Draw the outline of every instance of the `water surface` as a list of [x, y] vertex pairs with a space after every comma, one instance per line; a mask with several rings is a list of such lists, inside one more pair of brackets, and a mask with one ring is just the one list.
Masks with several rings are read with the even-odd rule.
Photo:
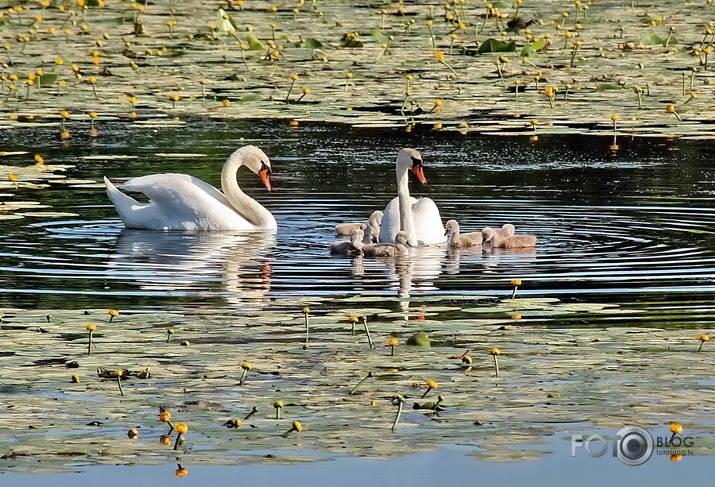
[[[242, 186], [275, 214], [280, 228], [275, 236], [124, 231], [101, 186], [52, 184], [47, 190], [18, 190], [12, 198], [36, 200], [57, 210], [77, 213], [77, 218], [32, 218], [2, 222], [4, 237], [0, 243], [0, 283], [3, 306], [115, 307], [125, 309], [157, 309], [211, 305], [229, 307], [286, 296], [342, 296], [368, 292], [386, 296], [408, 293], [503, 295], [510, 279], [523, 279], [521, 294], [555, 295], [563, 299], [598, 299], [656, 308], [656, 303], [680, 303], [695, 311], [687, 318], [669, 317], [669, 324], [712, 323], [712, 306], [701, 301], [715, 290], [713, 248], [715, 173], [705, 141], [621, 137], [617, 153], [610, 150], [611, 138], [576, 136], [543, 136], [535, 142], [525, 137], [483, 137], [425, 130], [362, 129], [325, 125], [290, 126], [282, 121], [233, 121], [195, 120], [174, 126], [106, 124], [95, 139], [78, 134], [58, 148], [52, 129], [12, 129], [0, 133], [0, 147], [8, 151], [21, 150], [42, 154], [50, 164], [74, 164], [67, 177], [98, 180], [104, 175], [116, 180], [157, 172], [185, 172], [218, 186], [220, 169], [229, 152], [248, 142], [262, 147], [274, 161], [273, 192], [264, 191], [258, 178], [247, 172], [238, 176]], [[394, 170], [395, 151], [408, 145], [423, 152], [429, 184], [422, 186], [413, 178], [410, 189], [414, 197], [429, 196], [438, 203], [443, 219], [456, 218], [465, 232], [512, 222], [520, 232], [538, 236], [538, 248], [512, 251], [420, 249], [401, 267], [380, 259], [351, 259], [327, 255], [335, 223], [365, 220], [373, 210], [382, 208], [396, 194]], [[30, 157], [4, 157], [6, 164], [21, 164]]]

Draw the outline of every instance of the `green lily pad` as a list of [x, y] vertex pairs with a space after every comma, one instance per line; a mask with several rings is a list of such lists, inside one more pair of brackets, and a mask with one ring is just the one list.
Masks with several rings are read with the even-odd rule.
[[516, 52], [516, 43], [512, 41], [508, 42], [501, 41], [493, 38], [491, 38], [484, 41], [479, 47], [477, 51], [480, 54], [488, 53], [511, 52]]

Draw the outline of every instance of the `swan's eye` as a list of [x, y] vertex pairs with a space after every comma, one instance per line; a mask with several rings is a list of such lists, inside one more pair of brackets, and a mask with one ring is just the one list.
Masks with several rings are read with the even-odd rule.
[[421, 167], [423, 163], [423, 162], [421, 159], [413, 157], [411, 157], [413, 164], [413, 168], [416, 167]]
[[262, 164], [261, 168], [259, 172], [261, 172], [266, 171], [269, 175], [271, 174], [271, 170], [269, 166], [264, 162], [262, 162]]

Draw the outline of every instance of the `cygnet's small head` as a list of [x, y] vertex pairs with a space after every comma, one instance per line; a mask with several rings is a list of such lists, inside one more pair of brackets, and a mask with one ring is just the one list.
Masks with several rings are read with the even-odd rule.
[[364, 237], [364, 233], [362, 229], [355, 229], [351, 232], [350, 237], [350, 242], [353, 246], [357, 247], [362, 244], [362, 241]]
[[371, 215], [369, 220], [371, 224], [373, 224], [377, 226], [381, 225], [384, 214], [382, 210], [375, 210]]
[[496, 232], [491, 228], [489, 227], [485, 227], [482, 231], [483, 241], [486, 243], [496, 236]]
[[455, 220], [450, 220], [446, 223], [445, 227], [446, 231], [445, 230], [445, 235], [459, 234], [459, 225], [457, 221]]
[[270, 178], [272, 172], [270, 160], [266, 154], [258, 147], [251, 145], [247, 145], [236, 150], [229, 158], [226, 164], [236, 164], [245, 166], [254, 173], [258, 175], [267, 189], [271, 192], [272, 188]]
[[501, 227], [510, 235], [514, 235], [515, 233], [515, 226], [511, 224], [505, 224]]
[[400, 150], [397, 157], [397, 168], [412, 170], [422, 184], [426, 184], [427, 181], [424, 175], [422, 157], [419, 152], [414, 149], [406, 148]]
[[411, 245], [409, 242], [409, 237], [407, 233], [408, 232], [401, 231], [396, 234], [395, 239], [395, 244], [405, 245], [403, 246], [411, 247]]

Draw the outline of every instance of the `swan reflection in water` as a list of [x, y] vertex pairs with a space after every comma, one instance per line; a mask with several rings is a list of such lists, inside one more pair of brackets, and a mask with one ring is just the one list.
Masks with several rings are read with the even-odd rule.
[[[437, 289], [435, 282], [441, 274], [446, 248], [434, 246], [424, 246], [410, 249], [410, 254], [406, 256], [386, 257], [366, 257], [359, 255], [352, 259], [352, 274], [356, 277], [360, 277], [363, 284], [368, 285], [372, 282], [379, 283], [389, 282], [389, 289], [397, 292], [401, 311], [405, 312], [405, 320], [409, 319], [410, 298], [415, 293], [420, 294], [428, 291]], [[378, 274], [385, 277], [377, 277]]]
[[439, 289], [436, 282], [442, 273], [451, 274], [459, 274], [460, 268], [481, 267], [484, 272], [491, 273], [493, 269], [501, 265], [508, 265], [516, 261], [535, 260], [537, 251], [534, 247], [510, 249], [483, 247], [464, 249], [448, 249], [443, 246], [424, 246], [410, 249], [410, 255], [390, 258], [356, 256], [352, 260], [352, 275], [360, 278], [366, 290], [371, 282], [380, 283], [387, 281], [390, 289], [397, 292], [400, 310], [404, 313], [404, 320], [409, 322], [410, 300], [425, 292]]
[[220, 295], [232, 304], [264, 300], [271, 287], [271, 258], [267, 256], [267, 250], [275, 246], [275, 234], [271, 232], [234, 233], [230, 232], [161, 232], [123, 229], [115, 244], [114, 253], [110, 255], [108, 272], [114, 276], [124, 277], [144, 291], [172, 294], [188, 293], [202, 295]]

